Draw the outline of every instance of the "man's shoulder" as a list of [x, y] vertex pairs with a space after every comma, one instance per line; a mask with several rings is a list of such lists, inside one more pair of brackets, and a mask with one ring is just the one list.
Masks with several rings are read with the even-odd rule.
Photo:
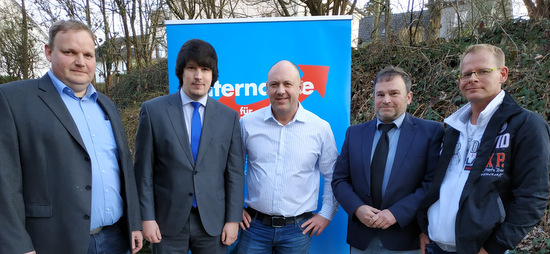
[[349, 126], [349, 130], [357, 130], [374, 126], [376, 125], [376, 119], [372, 119], [374, 120], [371, 120], [361, 123]]
[[208, 108], [210, 104], [210, 106], [214, 106], [216, 110], [220, 111], [223, 115], [231, 116], [232, 117], [237, 114], [237, 111], [222, 103], [217, 100], [210, 97], [208, 99], [207, 105], [206, 107]]
[[326, 126], [330, 127], [330, 124], [325, 120], [314, 113], [304, 108], [302, 108], [302, 110], [300, 113], [302, 118], [305, 119], [307, 124], [312, 124], [324, 126], [326, 127]]
[[142, 106], [143, 105], [156, 105], [165, 103], [176, 98], [173, 98], [178, 96], [178, 93], [171, 93], [173, 94], [168, 94], [156, 97], [147, 101], [143, 102]]
[[410, 115], [409, 114], [410, 119], [417, 124], [431, 128], [443, 128], [443, 123], [431, 120], [421, 118]]
[[246, 114], [245, 115], [241, 117], [241, 121], [247, 122], [248, 121], [254, 121], [258, 119], [263, 119], [265, 115], [266, 110], [270, 110], [270, 106], [265, 106], [267, 107], [261, 108], [259, 109]]
[[7, 83], [3, 84], [0, 85], [0, 91], [7, 92], [16, 92], [26, 90], [37, 87], [35, 86], [39, 83], [40, 79], [28, 79], [26, 80], [20, 80]]

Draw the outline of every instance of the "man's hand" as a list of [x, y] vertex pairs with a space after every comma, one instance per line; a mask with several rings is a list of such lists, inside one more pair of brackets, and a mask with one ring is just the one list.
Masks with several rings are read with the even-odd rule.
[[373, 227], [371, 219], [376, 214], [381, 211], [377, 209], [367, 205], [360, 205], [362, 206], [358, 207], [354, 214], [362, 223], [368, 227]]
[[138, 252], [143, 246], [143, 239], [142, 232], [138, 230], [136, 231], [132, 231], [131, 236], [132, 234], [132, 254], [134, 254]]
[[143, 233], [143, 237], [148, 241], [152, 243], [158, 243], [160, 242], [162, 238], [158, 225], [155, 220], [151, 220], [147, 221], [143, 221], [142, 223]]
[[35, 253], [37, 252], [34, 251], [25, 253], [23, 254], [37, 254]]
[[238, 235], [239, 227], [239, 223], [235, 222], [226, 222], [224, 226], [222, 231], [221, 240], [223, 244], [228, 246], [230, 245], [237, 239]]
[[327, 227], [330, 222], [331, 221], [327, 219], [318, 214], [314, 214], [313, 217], [308, 220], [302, 224], [301, 228], [307, 227], [301, 232], [305, 235], [308, 232], [310, 232], [310, 237], [312, 237], [315, 233], [315, 237], [321, 234], [323, 230]]
[[242, 222], [240, 224], [241, 229], [244, 230], [245, 230], [250, 227], [251, 217], [248, 212], [244, 209], [243, 208]]
[[426, 252], [426, 245], [430, 243], [429, 237], [426, 234], [422, 233], [421, 232], [419, 239], [420, 237], [420, 244], [421, 254], [425, 254]]
[[384, 209], [373, 216], [371, 218], [371, 223], [372, 227], [377, 228], [386, 229], [396, 223], [396, 220], [392, 213], [388, 209]]

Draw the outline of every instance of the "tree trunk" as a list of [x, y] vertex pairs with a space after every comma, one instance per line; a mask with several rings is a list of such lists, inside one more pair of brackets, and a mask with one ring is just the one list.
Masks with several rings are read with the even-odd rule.
[[430, 0], [428, 4], [428, 9], [430, 17], [430, 22], [427, 31], [427, 36], [428, 42], [435, 42], [439, 37], [440, 30], [441, 26], [442, 13], [443, 5], [444, 4], [443, 0]]
[[22, 0], [22, 24], [21, 31], [23, 36], [22, 47], [22, 63], [23, 79], [27, 79], [29, 78], [29, 74], [28, 53], [28, 25], [27, 14], [24, 0]]

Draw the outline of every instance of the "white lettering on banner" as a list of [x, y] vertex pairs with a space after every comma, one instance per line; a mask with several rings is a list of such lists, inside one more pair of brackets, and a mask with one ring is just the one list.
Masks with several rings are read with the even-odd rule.
[[303, 86], [302, 93], [306, 95], [309, 95], [313, 93], [314, 89], [314, 84], [312, 82], [306, 81], [307, 82], [303, 82]]
[[250, 108], [245, 106], [240, 108], [240, 112], [239, 112], [241, 116], [252, 112], [254, 110], [252, 109], [248, 109]]
[[[221, 85], [218, 80], [209, 92], [209, 96], [219, 97], [220, 96], [228, 97], [235, 96], [235, 97], [242, 96], [255, 96], [259, 95], [263, 96], [267, 96], [266, 86], [265, 82], [258, 85], [255, 83], [238, 83], [233, 85], [228, 83]], [[311, 82], [307, 81], [303, 83], [303, 87], [302, 92], [304, 95], [308, 95], [312, 94], [315, 89], [315, 85]]]
[[[218, 80], [209, 92], [209, 96], [219, 97], [220, 96], [228, 97], [235, 96], [242, 96], [240, 95], [248, 96], [252, 95], [253, 96], [257, 96], [258, 94], [262, 96], [267, 96], [266, 89], [266, 84], [262, 82], [259, 86], [255, 83], [239, 83], [234, 85], [232, 84], [225, 84], [221, 85]], [[244, 90], [244, 95], [243, 92], [243, 88]]]

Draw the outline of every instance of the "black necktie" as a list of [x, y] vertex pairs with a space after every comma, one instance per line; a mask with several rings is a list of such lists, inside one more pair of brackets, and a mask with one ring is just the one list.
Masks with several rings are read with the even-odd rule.
[[380, 208], [381, 203], [382, 199], [382, 184], [384, 177], [385, 169], [389, 148], [389, 141], [387, 133], [390, 130], [396, 125], [392, 123], [390, 124], [381, 124], [377, 127], [382, 131], [382, 133], [375, 149], [371, 164], [371, 193], [373, 204], [375, 208]]

